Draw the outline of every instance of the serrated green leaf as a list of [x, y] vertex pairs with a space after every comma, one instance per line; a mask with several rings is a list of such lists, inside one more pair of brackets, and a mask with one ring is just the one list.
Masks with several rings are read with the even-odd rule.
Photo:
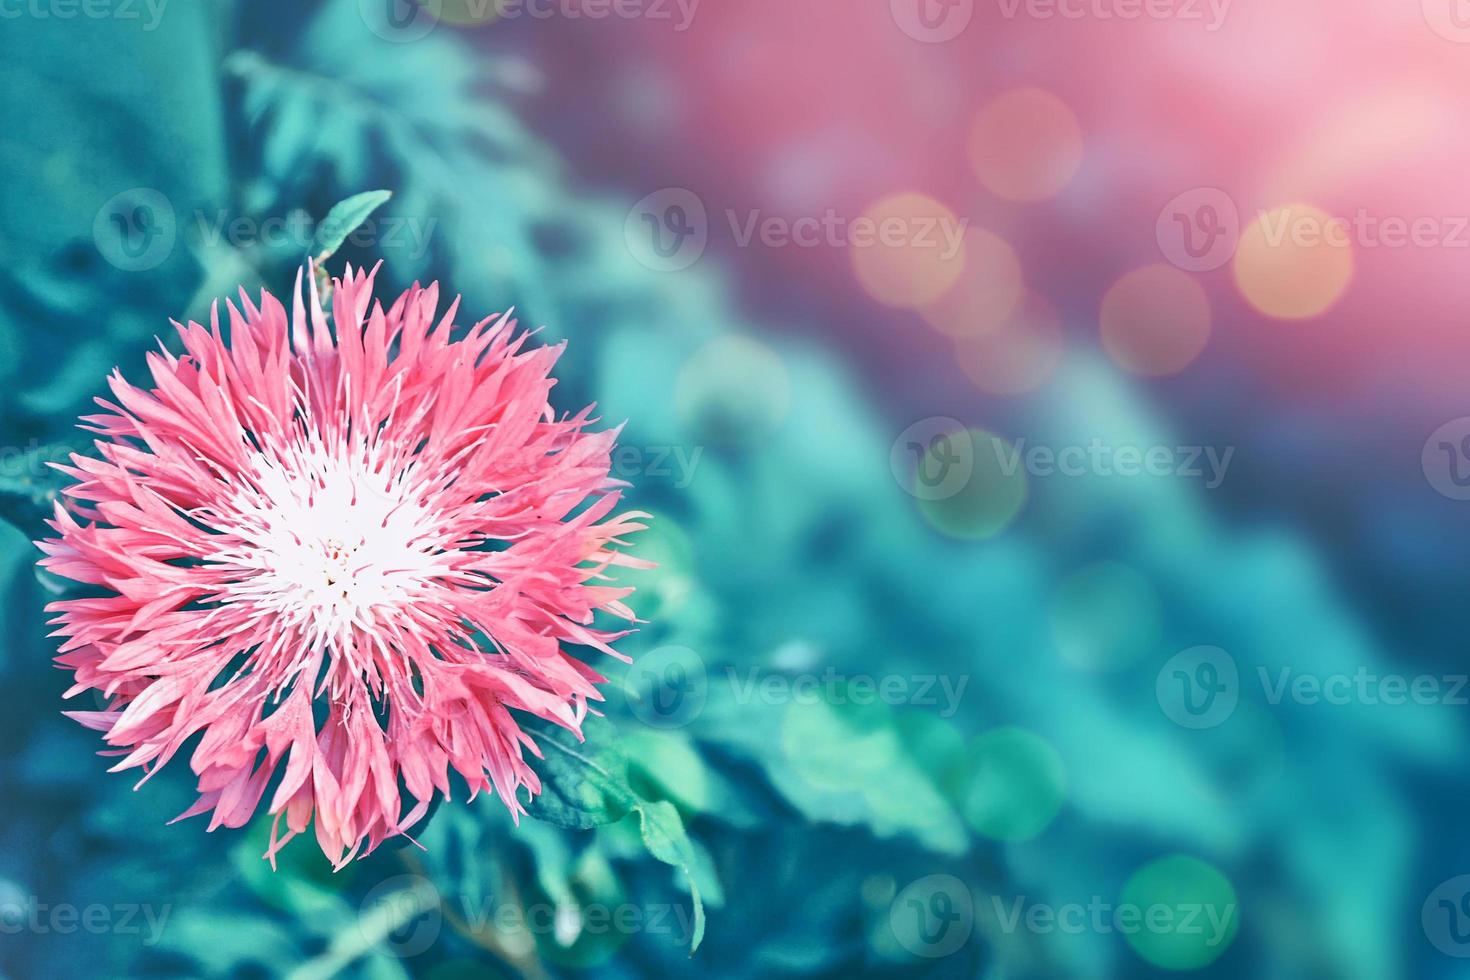
[[314, 250], [318, 261], [322, 261], [333, 255], [346, 239], [378, 208], [392, 198], [392, 191], [377, 190], [360, 193], [346, 199], [332, 207], [318, 228]]

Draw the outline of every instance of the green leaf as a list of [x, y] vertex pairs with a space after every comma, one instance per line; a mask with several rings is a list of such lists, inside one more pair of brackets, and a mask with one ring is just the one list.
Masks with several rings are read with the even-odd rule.
[[[963, 821], [934, 775], [925, 769], [907, 741], [905, 731], [920, 729], [912, 723], [901, 724], [890, 707], [880, 702], [864, 707], [845, 697], [842, 704], [794, 702], [758, 720], [726, 690], [711, 685], [708, 705], [690, 729], [697, 740], [720, 745], [760, 766], [773, 789], [810, 821], [865, 827], [881, 839], [904, 834], [939, 854], [960, 855], [970, 846]], [[939, 733], [927, 732], [926, 741], [941, 741]]]
[[636, 810], [643, 844], [651, 856], [682, 871], [687, 877], [694, 909], [694, 929], [691, 941], [691, 954], [698, 948], [704, 934], [704, 907], [696, 877], [713, 873], [709, 862], [703, 860], [687, 833], [682, 818], [672, 802], [646, 800], [632, 787], [627, 759], [617, 741], [617, 733], [606, 719], [591, 716], [584, 721], [585, 742], [579, 742], [572, 733], [546, 722], [529, 725], [536, 730], [544, 755], [537, 767], [543, 791], [528, 804], [529, 815], [557, 826], [583, 830], [615, 823]]
[[330, 209], [317, 230], [315, 250], [317, 261], [323, 261], [333, 255], [342, 244], [372, 213], [392, 197], [392, 192], [384, 190], [362, 192], [340, 202]]
[[543, 789], [527, 806], [531, 816], [561, 827], [584, 830], [616, 822], [628, 814], [640, 802], [629, 783], [627, 760], [617, 744], [616, 734], [611, 725], [603, 719], [588, 717], [583, 726], [586, 741], [578, 741], [575, 735], [565, 729], [548, 723], [528, 726], [536, 731], [544, 755], [537, 767]]
[[744, 793], [727, 774], [709, 764], [701, 755], [693, 739], [683, 731], [635, 730], [622, 735], [621, 743], [628, 763], [633, 789], [644, 799], [672, 801], [686, 815], [706, 816], [742, 829], [752, 829], [769, 819], [771, 813], [758, 811]]
[[658, 860], [681, 870], [688, 879], [694, 912], [694, 929], [691, 941], [691, 955], [697, 950], [703, 938], [705, 926], [704, 907], [696, 881], [695, 869], [699, 858], [676, 807], [667, 802], [643, 802], [638, 806], [643, 840], [650, 854]]

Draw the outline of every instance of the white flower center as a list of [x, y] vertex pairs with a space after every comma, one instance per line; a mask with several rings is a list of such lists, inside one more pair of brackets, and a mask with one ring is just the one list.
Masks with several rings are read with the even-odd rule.
[[315, 640], [345, 638], [353, 627], [371, 631], [378, 622], [419, 598], [433, 578], [446, 570], [446, 557], [432, 533], [434, 522], [404, 478], [363, 449], [329, 451], [316, 438], [281, 455], [255, 454], [249, 478], [223, 510], [223, 529], [237, 536], [241, 543], [211, 560], [244, 572], [227, 587], [227, 601], [248, 601], [289, 621]]

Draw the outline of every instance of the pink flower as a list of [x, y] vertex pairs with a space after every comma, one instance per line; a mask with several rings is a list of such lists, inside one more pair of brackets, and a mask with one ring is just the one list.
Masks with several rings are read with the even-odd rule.
[[85, 417], [101, 458], [71, 456], [71, 512], [58, 505], [41, 565], [94, 588], [94, 596], [53, 603], [62, 666], [76, 674], [68, 697], [94, 689], [107, 709], [67, 714], [104, 735], [120, 770], [142, 766], [144, 782], [198, 733], [191, 759], [201, 797], [178, 819], [212, 811], [210, 829], [246, 825], [272, 783], [270, 857], [314, 820], [319, 846], [338, 867], [412, 827], [449, 783], [451, 765], [475, 792], [494, 789], [515, 816], [525, 811], [517, 791], [541, 789], [523, 751], [539, 752], [513, 712], [524, 712], [577, 731], [603, 677], [565, 649], [575, 644], [618, 656], [608, 644], [625, 634], [592, 628], [598, 609], [632, 621], [625, 589], [604, 584], [609, 565], [643, 566], [615, 549], [646, 514], [613, 515], [621, 485], [608, 474], [616, 431], [588, 432], [590, 409], [557, 420], [547, 400], [560, 347], [528, 347], [507, 316], [484, 320], [452, 341], [457, 299], [436, 323], [437, 286], [411, 288], [386, 310], [372, 299], [373, 274], [348, 269], [336, 286], [330, 330], [311, 277], [305, 306], [298, 276], [291, 319], [274, 296], [229, 305], [230, 344], [222, 339], [216, 305], [210, 327], [177, 324], [186, 354], [150, 353], [151, 391], [109, 377], [116, 404], [97, 399], [108, 413]]

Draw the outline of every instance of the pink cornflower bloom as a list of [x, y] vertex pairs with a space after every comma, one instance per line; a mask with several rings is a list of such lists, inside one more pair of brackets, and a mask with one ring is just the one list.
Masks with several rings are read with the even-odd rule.
[[70, 509], [57, 505], [41, 565], [94, 588], [95, 595], [51, 603], [63, 642], [56, 662], [76, 675], [68, 696], [97, 691], [107, 710], [67, 712], [104, 735], [120, 770], [143, 767], [143, 783], [198, 733], [191, 760], [201, 796], [179, 819], [212, 811], [209, 829], [246, 825], [272, 784], [269, 858], [313, 821], [321, 849], [339, 867], [416, 825], [438, 793], [449, 796], [451, 766], [475, 793], [494, 790], [516, 816], [525, 811], [517, 791], [541, 789], [523, 751], [540, 754], [513, 712], [525, 712], [577, 732], [602, 676], [565, 649], [574, 644], [617, 656], [609, 644], [626, 633], [592, 628], [597, 609], [633, 620], [623, 598], [633, 590], [604, 584], [609, 566], [645, 566], [616, 550], [645, 514], [613, 515], [622, 484], [609, 476], [616, 431], [589, 432], [590, 410], [558, 419], [547, 402], [560, 347], [529, 347], [507, 315], [482, 321], [454, 340], [457, 299], [436, 322], [437, 286], [410, 288], [386, 310], [372, 299], [373, 274], [349, 268], [335, 286], [330, 329], [311, 275], [305, 304], [299, 273], [291, 317], [272, 295], [228, 305], [229, 345], [214, 307], [210, 327], [177, 324], [185, 354], [150, 353], [153, 389], [133, 387], [114, 371], [106, 414], [83, 417], [101, 458], [71, 456]]

